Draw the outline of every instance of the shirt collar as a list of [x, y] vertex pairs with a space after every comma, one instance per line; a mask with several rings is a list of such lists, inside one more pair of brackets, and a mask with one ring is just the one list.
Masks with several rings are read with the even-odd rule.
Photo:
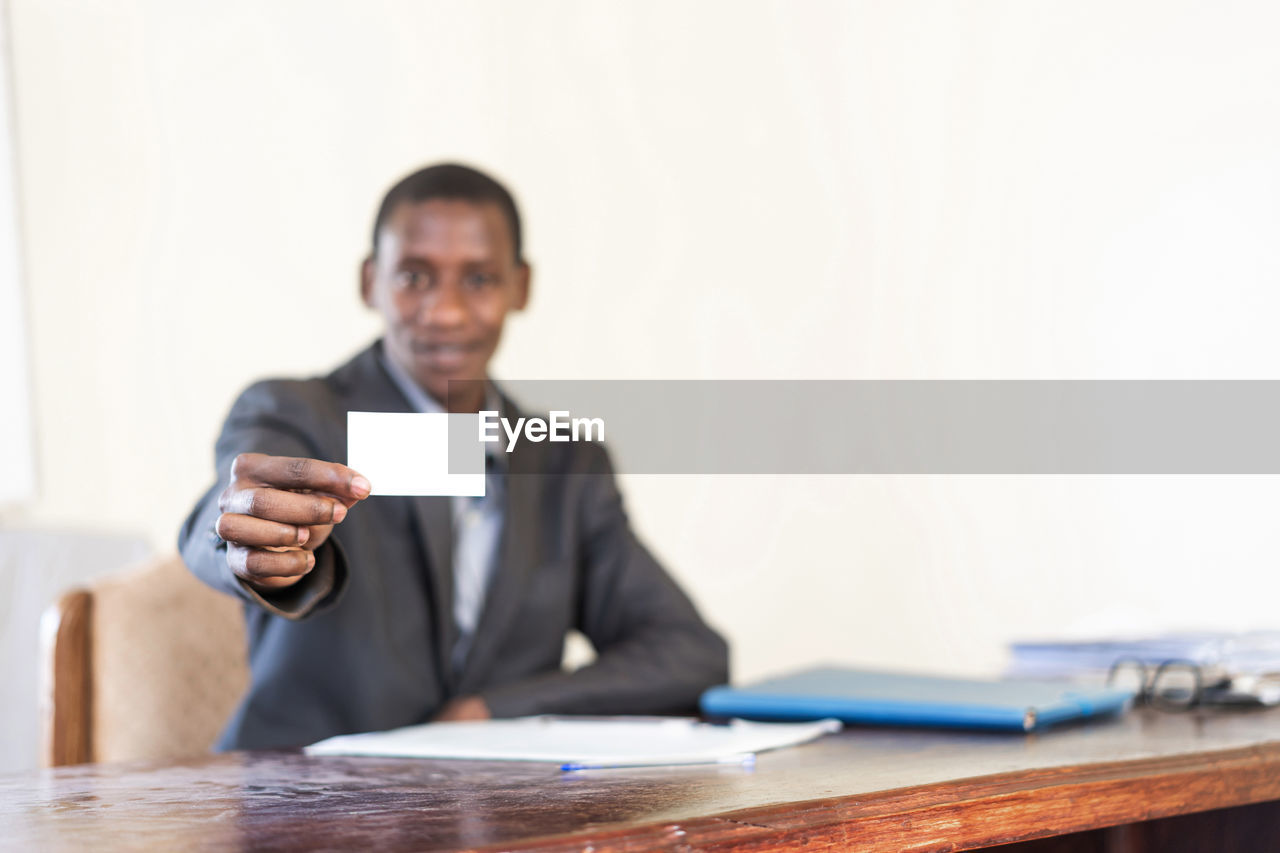
[[[380, 346], [377, 351], [378, 357], [393, 382], [414, 411], [425, 414], [442, 414], [446, 412], [444, 406], [414, 380], [412, 376], [387, 355], [384, 346]], [[501, 401], [492, 382], [486, 380], [484, 409], [494, 411], [502, 411]], [[486, 454], [499, 469], [505, 469], [505, 454], [496, 453], [490, 448], [486, 448]]]
[[419, 386], [413, 378], [391, 358], [387, 356], [384, 348], [379, 348], [378, 355], [382, 364], [399, 390], [406, 399], [412, 409], [419, 413], [430, 414], [440, 414], [445, 412], [445, 408], [431, 395]]

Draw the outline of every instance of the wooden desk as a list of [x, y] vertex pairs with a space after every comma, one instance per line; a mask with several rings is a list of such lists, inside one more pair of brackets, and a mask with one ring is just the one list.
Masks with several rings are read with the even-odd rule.
[[[755, 769], [715, 767], [596, 771], [566, 775], [547, 765], [372, 759], [308, 758], [296, 753], [236, 753], [168, 765], [86, 765], [0, 778], [0, 845], [26, 850], [143, 849], [434, 849], [468, 847], [563, 849], [768, 849], [805, 844], [811, 849], [960, 850], [1280, 799], [1280, 711], [1182, 715], [1152, 712], [1035, 735], [964, 734], [856, 728], [805, 746], [761, 755]], [[1246, 832], [1243, 850], [1280, 847], [1280, 803], [1244, 810], [1244, 829], [1229, 829], [1218, 812], [1212, 847], [1187, 849], [1231, 849], [1224, 832]], [[1034, 849], [1143, 849], [1144, 831], [1120, 829], [1032, 844]], [[1188, 840], [1188, 829], [1175, 827], [1160, 837]]]

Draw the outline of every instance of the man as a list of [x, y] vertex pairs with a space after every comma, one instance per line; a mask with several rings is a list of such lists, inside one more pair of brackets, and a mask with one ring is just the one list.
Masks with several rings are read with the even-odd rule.
[[[408, 176], [387, 192], [375, 221], [372, 251], [361, 267], [361, 298], [385, 320], [385, 336], [326, 377], [302, 381], [272, 380], [253, 385], [235, 402], [216, 445], [217, 482], [192, 511], [179, 537], [183, 559], [202, 581], [245, 600], [252, 682], [220, 741], [219, 748], [293, 747], [340, 733], [384, 729], [438, 719], [478, 719], [542, 713], [657, 713], [690, 711], [702, 689], [727, 680], [727, 649], [629, 529], [607, 455], [595, 443], [522, 443], [489, 459], [485, 498], [373, 497], [368, 480], [346, 466], [346, 411], [477, 411], [496, 407], [513, 422], [519, 411], [487, 381], [450, 382], [485, 379], [507, 315], [527, 304], [531, 274], [522, 254], [520, 218], [509, 192], [490, 177], [460, 165], [437, 165]], [[577, 628], [597, 649], [597, 661], [572, 673], [559, 670], [566, 631]]]

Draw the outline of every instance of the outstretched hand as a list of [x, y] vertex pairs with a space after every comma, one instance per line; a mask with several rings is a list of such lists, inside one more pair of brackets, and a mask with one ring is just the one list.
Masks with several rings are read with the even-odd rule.
[[230, 482], [219, 498], [220, 515], [215, 526], [218, 535], [227, 542], [227, 561], [234, 575], [262, 591], [278, 590], [295, 584], [315, 567], [314, 551], [327, 540], [335, 524], [342, 522], [353, 505], [371, 493], [369, 481], [347, 466], [312, 459], [245, 453], [236, 457], [232, 464]]

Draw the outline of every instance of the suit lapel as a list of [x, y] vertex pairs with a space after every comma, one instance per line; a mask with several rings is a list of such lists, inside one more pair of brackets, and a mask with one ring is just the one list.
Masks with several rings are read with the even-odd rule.
[[451, 655], [458, 636], [453, 614], [453, 531], [451, 499], [447, 497], [409, 497], [412, 504], [416, 530], [422, 552], [427, 556], [431, 593], [432, 614], [438, 669], [451, 694], [456, 680], [451, 661]]
[[[458, 688], [459, 696], [474, 693], [484, 684], [498, 654], [511, 629], [511, 624], [525, 597], [525, 591], [542, 552], [538, 514], [541, 503], [540, 496], [543, 478], [537, 473], [543, 469], [544, 445], [524, 441], [507, 456], [508, 465], [503, 527], [496, 566]], [[506, 413], [513, 410], [509, 403], [503, 407]]]
[[[456, 679], [451, 664], [451, 654], [457, 635], [453, 614], [453, 547], [451, 498], [446, 497], [382, 497], [375, 500], [408, 501], [420, 552], [426, 557], [437, 671], [451, 694]], [[412, 408], [381, 365], [379, 353], [380, 341], [365, 350], [334, 375], [342, 385], [348, 409], [357, 411], [412, 412]], [[346, 443], [345, 412], [342, 412], [342, 445]]]

